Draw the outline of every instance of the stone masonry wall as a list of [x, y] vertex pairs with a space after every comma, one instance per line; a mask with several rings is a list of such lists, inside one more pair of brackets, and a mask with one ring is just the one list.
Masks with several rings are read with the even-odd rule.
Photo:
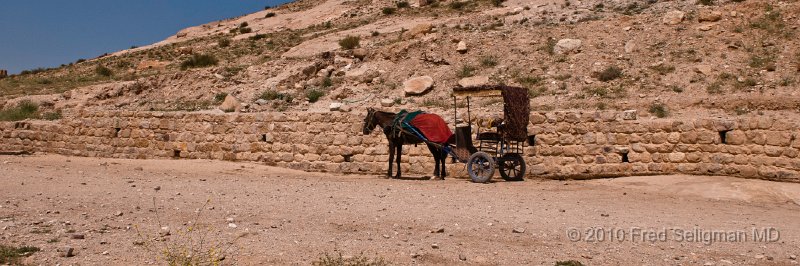
[[[309, 171], [385, 174], [388, 157], [387, 143], [380, 131], [364, 137], [361, 132], [363, 113], [287, 113], [225, 114], [136, 112], [122, 111], [93, 113], [83, 112], [56, 122], [38, 121], [0, 122], [0, 150], [21, 150], [79, 156], [144, 159], [157, 158], [182, 158], [249, 161]], [[556, 178], [588, 178], [681, 173], [699, 175], [724, 175], [800, 183], [800, 130], [796, 123], [764, 116], [687, 120], [654, 119], [650, 120], [623, 120], [618, 112], [552, 112], [548, 113], [532, 113], [529, 130], [531, 146], [526, 147], [524, 156], [528, 166], [529, 176]], [[404, 173], [416, 175], [432, 174], [433, 160], [425, 146], [405, 146], [403, 161]], [[452, 164], [448, 161], [449, 171], [463, 166]]]

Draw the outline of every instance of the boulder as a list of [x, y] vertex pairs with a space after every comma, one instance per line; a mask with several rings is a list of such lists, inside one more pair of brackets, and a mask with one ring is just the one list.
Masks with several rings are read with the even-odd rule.
[[578, 39], [560, 39], [556, 44], [554, 48], [554, 52], [557, 54], [565, 54], [578, 53], [580, 50], [582, 45], [582, 41]]
[[665, 24], [670, 25], [675, 25], [680, 24], [683, 20], [685, 16], [685, 13], [681, 11], [675, 10], [674, 11], [670, 11], [664, 14], [662, 18], [662, 22]]
[[429, 76], [422, 76], [418, 77], [411, 78], [403, 82], [403, 89], [406, 95], [418, 95], [423, 93], [427, 91], [432, 88], [434, 83], [433, 79]]
[[709, 76], [711, 75], [713, 71], [713, 67], [710, 65], [705, 64], [701, 64], [693, 67], [693, 71], [704, 75]]
[[368, 52], [366, 49], [362, 48], [357, 48], [352, 50], [353, 57], [363, 61], [366, 57], [368, 53]]
[[408, 36], [414, 38], [412, 37], [420, 36], [426, 34], [431, 33], [433, 29], [432, 25], [427, 23], [423, 23], [415, 26], [408, 32]]
[[464, 78], [458, 81], [458, 84], [463, 87], [477, 86], [484, 85], [489, 83], [489, 77], [485, 76], [472, 76], [474, 77], [470, 77]]
[[225, 112], [237, 112], [241, 109], [241, 105], [240, 101], [230, 94], [226, 96], [226, 97], [222, 104], [219, 107], [219, 109]]
[[701, 10], [699, 13], [698, 17], [698, 21], [701, 22], [715, 22], [721, 20], [722, 16], [722, 12], [718, 11], [706, 10]]
[[457, 45], [456, 51], [463, 54], [464, 52], [465, 54], [468, 50], [468, 48], [466, 42], [462, 41], [460, 41]]

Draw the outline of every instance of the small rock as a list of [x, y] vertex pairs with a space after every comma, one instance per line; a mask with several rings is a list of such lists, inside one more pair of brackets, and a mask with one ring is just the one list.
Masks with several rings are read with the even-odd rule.
[[62, 247], [64, 248], [60, 248], [56, 251], [58, 251], [61, 257], [71, 257], [75, 256], [74, 249], [75, 248], [69, 247]]
[[138, 166], [134, 168], [134, 170], [139, 171], [143, 171], [143, 168], [139, 166]]
[[636, 120], [637, 118], [637, 110], [625, 110], [624, 112], [623, 110], [622, 116], [623, 120]]
[[157, 191], [161, 190], [161, 187], [159, 186], [157, 186], [153, 188], [156, 192]]
[[412, 253], [410, 254], [412, 258], [418, 258], [422, 255], [416, 253]]
[[391, 237], [389, 235], [385, 234], [383, 234], [382, 237], [386, 239], [389, 239]]
[[268, 101], [264, 99], [259, 99], [254, 102], [258, 105], [264, 105], [268, 103]]
[[462, 41], [460, 41], [457, 45], [456, 51], [463, 54], [464, 52], [465, 54], [468, 50], [468, 48], [466, 42]]
[[729, 260], [721, 259], [723, 260], [720, 260], [721, 263], [732, 264], [733, 264], [733, 262]]
[[74, 234], [70, 237], [73, 239], [85, 239], [85, 235], [81, 234]]
[[670, 25], [675, 25], [680, 24], [683, 20], [685, 16], [685, 13], [681, 11], [676, 10], [672, 11], [666, 12], [662, 18], [662, 22], [665, 24]]
[[459, 254], [459, 260], [464, 261], [468, 260], [467, 259], [467, 257], [463, 254]]
[[524, 233], [525, 231], [525, 229], [523, 228], [515, 228], [511, 231], [514, 233]]
[[707, 262], [703, 265], [706, 266], [713, 266], [716, 264], [713, 262]]
[[794, 260], [798, 259], [797, 258], [797, 256], [795, 255], [791, 255], [790, 254], [789, 259]]
[[714, 11], [705, 9], [706, 10], [701, 10], [698, 16], [698, 22], [714, 22], [719, 21], [722, 17], [722, 12], [718, 11]]
[[362, 48], [357, 48], [352, 50], [353, 57], [354, 57], [360, 60], [364, 60], [368, 53], [366, 49]]
[[765, 257], [764, 255], [760, 254], [756, 255], [753, 257], [756, 259], [764, 259]]
[[234, 223], [229, 223], [228, 226], [230, 228], [237, 228], [238, 226]]
[[382, 99], [380, 102], [382, 107], [390, 107], [394, 105], [394, 101], [391, 99]]
[[698, 30], [703, 31], [708, 31], [712, 29], [713, 29], [713, 27], [717, 24], [708, 24], [704, 25], [697, 27]]
[[625, 45], [624, 47], [625, 53], [631, 53], [636, 51], [636, 44], [633, 40], [629, 40]]
[[445, 231], [445, 229], [443, 228], [439, 228], [432, 230], [429, 232], [434, 233], [444, 233]]
[[118, 216], [122, 216], [123, 214], [123, 212], [119, 211], [118, 211], [113, 215]]
[[439, 249], [439, 245], [435, 243], [431, 245], [431, 248], [435, 249]]
[[339, 111], [343, 105], [342, 103], [338, 102], [332, 102], [329, 106], [329, 110], [332, 111]]
[[102, 255], [108, 255], [109, 253], [109, 251], [105, 251], [100, 254]]
[[578, 39], [560, 39], [556, 44], [554, 48], [554, 52], [557, 54], [568, 54], [581, 52], [580, 51], [582, 45], [582, 41]]

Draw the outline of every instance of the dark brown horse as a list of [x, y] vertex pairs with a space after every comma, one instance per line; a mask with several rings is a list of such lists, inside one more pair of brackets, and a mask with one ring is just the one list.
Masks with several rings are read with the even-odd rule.
[[[392, 173], [393, 161], [396, 155], [397, 173], [395, 178], [401, 178], [401, 167], [400, 167], [402, 151], [402, 146], [408, 144], [418, 144], [424, 142], [416, 136], [403, 132], [399, 134], [395, 134], [392, 123], [397, 115], [394, 113], [379, 111], [369, 108], [364, 121], [363, 132], [364, 136], [370, 134], [377, 126], [381, 127], [389, 143], [389, 164], [387, 177], [392, 177]], [[444, 179], [446, 175], [446, 170], [445, 161], [447, 157], [447, 153], [441, 148], [431, 144], [426, 145], [434, 157], [435, 161], [434, 178]]]

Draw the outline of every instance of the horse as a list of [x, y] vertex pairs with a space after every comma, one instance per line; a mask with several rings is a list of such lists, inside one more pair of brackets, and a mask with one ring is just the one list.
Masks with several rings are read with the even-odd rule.
[[[393, 161], [396, 154], [397, 173], [395, 178], [401, 178], [401, 166], [400, 168], [402, 150], [402, 146], [408, 144], [415, 144], [424, 143], [421, 139], [414, 135], [404, 132], [397, 134], [393, 128], [393, 124], [396, 114], [391, 112], [377, 111], [370, 107], [364, 120], [363, 131], [363, 135], [369, 135], [377, 126], [381, 127], [389, 143], [389, 163], [387, 177], [392, 178], [392, 173]], [[445, 163], [447, 155], [443, 148], [432, 144], [426, 143], [428, 148], [435, 160], [434, 178], [443, 179], [446, 175], [446, 167]]]

